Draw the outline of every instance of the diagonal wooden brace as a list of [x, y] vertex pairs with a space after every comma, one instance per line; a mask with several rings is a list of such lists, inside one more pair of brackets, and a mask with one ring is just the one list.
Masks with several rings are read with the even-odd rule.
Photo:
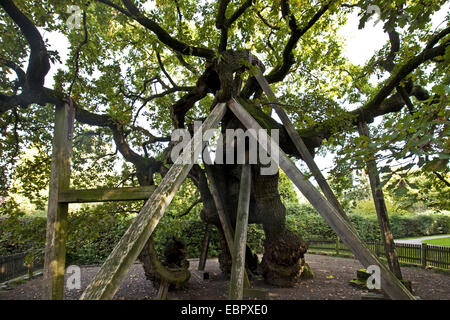
[[333, 207], [307, 179], [303, 175], [273, 139], [265, 135], [257, 134], [256, 130], [261, 130], [262, 128], [258, 123], [235, 99], [229, 101], [228, 106], [241, 122], [245, 126], [249, 129], [254, 129], [251, 133], [261, 146], [265, 150], [270, 154], [272, 158], [281, 168], [302, 193], [336, 233], [340, 236], [342, 240], [350, 249], [358, 260], [366, 267], [373, 265], [377, 265], [380, 269], [381, 286], [384, 290], [392, 299], [405, 300], [414, 300], [414, 297], [407, 289], [390, 271], [361, 241], [358, 235], [351, 226]]
[[[225, 211], [225, 207], [214, 177], [213, 173], [210, 166], [204, 165], [206, 170], [209, 184], [210, 191], [212, 195], [218, 214], [228, 247], [231, 254], [233, 256], [234, 244], [234, 239], [235, 235], [229, 218]], [[250, 281], [246, 270], [244, 270], [244, 287], [250, 288]], [[204, 153], [205, 159], [208, 163], [212, 163], [208, 152]]]
[[238, 205], [236, 222], [234, 243], [232, 255], [232, 267], [230, 283], [229, 296], [229, 300], [242, 300], [244, 291], [245, 267], [245, 258], [247, 238], [250, 199], [251, 183], [251, 168], [249, 164], [244, 164], [242, 169]]
[[327, 199], [344, 219], [349, 223], [352, 228], [354, 228], [347, 216], [344, 210], [325, 178], [320, 171], [312, 156], [301, 137], [288, 117], [284, 110], [279, 107], [277, 99], [272, 89], [260, 70], [255, 76], [256, 79], [263, 90], [266, 94], [270, 101], [274, 102], [272, 106], [281, 120], [286, 130], [292, 141], [313, 175]]
[[155, 191], [145, 204], [138, 215], [113, 250], [91, 282], [83, 293], [80, 299], [87, 300], [112, 299], [131, 266], [137, 258], [142, 249], [154, 230], [177, 191], [187, 176], [194, 163], [194, 155], [198, 155], [201, 151], [203, 146], [203, 134], [207, 129], [215, 128], [223, 117], [227, 109], [225, 103], [219, 103], [212, 111], [200, 128], [195, 134], [176, 161], [167, 173]]
[[66, 249], [67, 227], [68, 203], [60, 203], [60, 192], [65, 191], [69, 188], [70, 182], [71, 155], [72, 147], [72, 139], [73, 117], [71, 117], [71, 108], [69, 104], [56, 105], [55, 112], [55, 120], [51, 169], [47, 218], [46, 239], [45, 255], [44, 262], [43, 299], [48, 300], [62, 300], [64, 292], [64, 285], [65, 263]]

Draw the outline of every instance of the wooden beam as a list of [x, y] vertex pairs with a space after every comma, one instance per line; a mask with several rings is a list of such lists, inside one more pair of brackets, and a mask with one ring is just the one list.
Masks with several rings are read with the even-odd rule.
[[261, 87], [268, 97], [269, 100], [273, 102], [272, 106], [282, 122], [288, 134], [302, 158], [308, 167], [327, 199], [344, 219], [354, 228], [334, 193], [323, 175], [314, 160], [306, 145], [283, 109], [279, 108], [279, 103], [270, 85], [260, 70], [259, 72], [255, 77]]
[[204, 271], [206, 263], [209, 246], [211, 232], [212, 230], [212, 224], [208, 223], [207, 222], [204, 237], [202, 244], [201, 254], [199, 259], [198, 270], [200, 271]]
[[[392, 230], [390, 224], [383, 191], [375, 159], [375, 152], [371, 152], [370, 147], [368, 147], [369, 155], [374, 160], [367, 160], [366, 162], [370, 185], [373, 199], [381, 232], [381, 236], [383, 241], [386, 258], [390, 269], [399, 280], [402, 280], [402, 274], [394, 241]], [[370, 142], [370, 132], [366, 122], [362, 121], [358, 123], [358, 131], [361, 137], [366, 137]]]
[[147, 200], [155, 190], [157, 186], [143, 186], [141, 187], [130, 187], [105, 189], [89, 189], [75, 190], [73, 189], [61, 192], [60, 192], [58, 201], [61, 203], [78, 203], [95, 202], [118, 201], [145, 200]]
[[245, 297], [262, 299], [263, 300], [268, 300], [269, 293], [267, 289], [255, 288], [244, 288], [243, 292], [243, 296]]
[[231, 300], [243, 300], [245, 262], [246, 247], [247, 239], [248, 223], [250, 199], [251, 183], [251, 168], [249, 164], [242, 165], [242, 168], [237, 213], [235, 233], [234, 244], [232, 255], [232, 267], [230, 283], [229, 298]]
[[[271, 155], [281, 168], [329, 225], [341, 238], [343, 242], [347, 245], [364, 267], [372, 265], [376, 265], [380, 267], [381, 286], [392, 299], [409, 299], [414, 300], [414, 298], [407, 289], [390, 271], [361, 241], [358, 235], [351, 226], [304, 176], [295, 165], [279, 147], [277, 143], [272, 139], [263, 135], [257, 135], [255, 131], [250, 131], [253, 136], [267, 152]], [[229, 101], [228, 106], [241, 122], [249, 129], [253, 129], [258, 130], [262, 129], [255, 119], [234, 99]]]
[[43, 289], [43, 299], [50, 300], [62, 300], [64, 292], [64, 282], [67, 228], [68, 203], [59, 203], [59, 196], [60, 192], [68, 189], [70, 184], [70, 176], [72, 141], [73, 117], [73, 112], [68, 104], [55, 106], [55, 119], [50, 179], [46, 234], [46, 242], [44, 262]]
[[187, 176], [194, 163], [193, 158], [200, 153], [204, 144], [203, 139], [203, 134], [207, 129], [215, 128], [223, 117], [226, 111], [226, 104], [222, 103], [216, 105], [202, 125], [199, 130], [195, 132], [193, 137], [184, 149], [182, 153], [171, 167], [152, 195], [144, 205], [140, 212], [111, 253], [86, 289], [83, 293], [80, 299], [88, 300], [109, 299], [113, 298], [123, 279], [153, 232], [158, 223], [180, 186]]
[[[207, 177], [209, 184], [209, 188], [213, 198], [218, 214], [221, 224], [230, 253], [232, 254], [234, 249], [234, 231], [228, 216], [225, 211], [225, 206], [223, 205], [223, 201], [216, 183], [215, 180], [214, 175], [210, 166], [205, 164], [205, 168], [207, 173]], [[247, 272], [245, 270], [244, 282], [244, 286], [250, 288], [250, 283]], [[208, 152], [203, 154], [207, 163], [212, 163]]]
[[161, 279], [160, 285], [157, 296], [156, 300], [167, 300], [167, 297], [168, 291], [170, 284], [166, 279]]

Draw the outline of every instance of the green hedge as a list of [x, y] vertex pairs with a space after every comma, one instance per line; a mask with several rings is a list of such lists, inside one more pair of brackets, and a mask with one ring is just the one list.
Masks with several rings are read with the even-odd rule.
[[[123, 215], [113, 215], [104, 210], [83, 209], [74, 214], [69, 215], [69, 229], [67, 245], [67, 263], [87, 264], [103, 262], [133, 220]], [[46, 220], [42, 217], [23, 217], [18, 219], [0, 219], [0, 255], [4, 255], [31, 250], [42, 259], [45, 237]], [[395, 238], [411, 237], [415, 236], [450, 233], [450, 216], [442, 214], [422, 215], [393, 215], [389, 218]], [[199, 257], [206, 224], [197, 219], [193, 220], [162, 220], [155, 232], [157, 247], [161, 249], [165, 242], [174, 234], [178, 236], [186, 243], [189, 258]], [[334, 232], [310, 205], [288, 205], [286, 215], [287, 225], [305, 239], [321, 238], [333, 240], [336, 236]], [[364, 242], [381, 238], [376, 216], [350, 214], [349, 218], [355, 226]], [[248, 243], [253, 252], [263, 253], [264, 232], [261, 225], [249, 225]], [[219, 252], [219, 243], [217, 230], [213, 228], [208, 256], [217, 256]]]
[[[395, 238], [399, 238], [450, 233], [450, 215], [436, 213], [425, 215], [416, 214], [404, 215], [394, 214], [389, 217], [392, 230]], [[309, 205], [287, 206], [287, 224], [306, 239], [319, 238], [328, 239], [332, 239], [336, 237], [334, 232], [317, 212]], [[372, 241], [380, 238], [379, 224], [376, 215], [366, 215], [350, 214], [349, 218], [355, 227], [363, 241]]]

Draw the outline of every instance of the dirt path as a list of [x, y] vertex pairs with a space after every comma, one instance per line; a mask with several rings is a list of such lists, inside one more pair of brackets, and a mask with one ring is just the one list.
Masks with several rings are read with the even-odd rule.
[[[261, 280], [252, 281], [253, 287], [258, 288], [265, 288], [269, 290], [269, 299], [294, 300], [359, 300], [363, 291], [349, 285], [349, 281], [354, 278], [358, 269], [362, 267], [360, 263], [353, 259], [307, 254], [306, 259], [315, 274], [315, 278], [301, 282], [293, 288], [277, 288], [266, 284]], [[186, 289], [176, 292], [169, 292], [169, 299], [207, 299], [211, 300], [226, 299], [226, 294], [228, 287], [228, 281], [220, 271], [217, 259], [208, 259], [206, 269], [210, 274], [210, 280], [201, 280], [196, 272], [192, 272], [192, 276]], [[412, 267], [402, 267], [403, 276], [412, 282], [414, 294], [426, 300], [441, 299], [450, 300], [450, 275]], [[146, 281], [142, 266], [135, 263], [113, 299], [130, 300], [155, 299], [157, 292], [153, 287], [150, 281]], [[0, 291], [0, 300], [9, 300], [14, 299], [31, 300], [40, 299], [40, 294], [42, 277], [38, 277], [11, 290]], [[66, 290], [65, 299], [72, 300], [78, 298], [100, 267], [82, 267], [81, 290]], [[191, 270], [196, 270], [197, 260], [191, 260]]]

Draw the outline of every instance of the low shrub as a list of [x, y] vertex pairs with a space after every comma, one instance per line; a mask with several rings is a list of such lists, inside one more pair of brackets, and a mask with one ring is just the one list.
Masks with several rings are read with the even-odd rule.
[[[107, 207], [95, 207], [82, 209], [69, 215], [69, 229], [67, 243], [67, 263], [86, 264], [101, 263], [109, 254], [132, 222], [132, 218], [126, 215], [111, 214]], [[46, 218], [42, 217], [23, 217], [17, 218], [9, 217], [0, 220], [0, 255], [6, 255], [30, 250], [42, 260], [45, 241]], [[199, 218], [183, 219], [163, 218], [154, 233], [156, 247], [160, 251], [169, 238], [175, 235], [181, 238], [187, 244], [188, 258], [199, 258], [206, 225]], [[391, 227], [395, 238], [411, 237], [424, 235], [443, 234], [450, 234], [450, 216], [442, 214], [414, 215], [394, 214], [390, 216]], [[335, 239], [336, 235], [319, 214], [309, 205], [300, 205], [288, 204], [286, 208], [286, 225], [305, 239], [321, 238], [326, 239]], [[376, 215], [366, 215], [350, 214], [349, 218], [357, 230], [363, 241], [372, 241], [380, 238], [379, 226]], [[262, 225], [250, 224], [248, 231], [248, 244], [254, 253], [263, 253], [264, 233]], [[209, 257], [217, 256], [220, 249], [218, 232], [214, 226], [210, 235]]]

